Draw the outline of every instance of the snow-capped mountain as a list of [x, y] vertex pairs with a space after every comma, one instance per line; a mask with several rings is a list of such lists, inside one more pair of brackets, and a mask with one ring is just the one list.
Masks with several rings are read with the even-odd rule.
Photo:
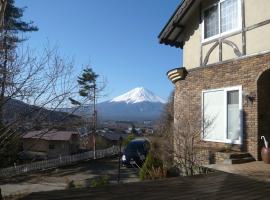
[[132, 103], [150, 102], [154, 102], [165, 103], [165, 101], [161, 98], [158, 96], [157, 96], [152, 92], [148, 90], [143, 88], [144, 87], [140, 87], [133, 89], [126, 93], [117, 97], [113, 98], [110, 102], [124, 102], [128, 104], [130, 103], [134, 104]]
[[[151, 120], [155, 120], [159, 118], [164, 108], [165, 102], [161, 97], [159, 97], [152, 92], [142, 87], [137, 88], [133, 89], [124, 94], [114, 98], [111, 100], [97, 104], [98, 118], [101, 120], [111, 120], [118, 121], [116, 120], [132, 121]], [[75, 113], [82, 116], [88, 116], [92, 113], [91, 106], [83, 106], [82, 108], [77, 110]], [[67, 113], [73, 110], [65, 109]]]

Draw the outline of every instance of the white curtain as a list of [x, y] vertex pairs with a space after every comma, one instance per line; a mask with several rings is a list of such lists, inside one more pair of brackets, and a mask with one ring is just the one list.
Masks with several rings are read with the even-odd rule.
[[221, 141], [223, 141], [225, 136], [224, 137], [225, 123], [225, 114], [224, 103], [225, 105], [224, 98], [224, 92], [225, 91], [221, 90], [219, 91], [215, 91], [205, 92], [203, 96], [203, 110], [204, 108], [203, 117], [203, 126], [204, 130], [203, 134], [205, 139]]
[[227, 0], [223, 2], [220, 5], [221, 15], [220, 13], [221, 19], [220, 18], [221, 28], [221, 33], [232, 30], [238, 27], [238, 22], [239, 16], [238, 18], [239, 12], [239, 7], [238, 9], [239, 3], [238, 5], [238, 0]]
[[227, 94], [227, 131], [228, 129], [227, 135], [227, 139], [229, 139], [233, 141], [235, 140], [239, 140], [240, 134], [240, 119], [239, 100], [239, 91], [229, 91]]
[[216, 5], [205, 11], [204, 16], [204, 35], [205, 39], [215, 35], [219, 34], [219, 16], [218, 5]]

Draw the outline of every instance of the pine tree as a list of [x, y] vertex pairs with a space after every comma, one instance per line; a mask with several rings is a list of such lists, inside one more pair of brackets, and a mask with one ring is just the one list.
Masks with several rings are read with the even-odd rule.
[[7, 95], [8, 97], [7, 90], [8, 87], [14, 87], [15, 84], [12, 81], [10, 77], [15, 73], [12, 69], [12, 63], [16, 56], [16, 49], [17, 45], [25, 40], [25, 38], [20, 38], [18, 34], [28, 32], [36, 31], [39, 29], [35, 26], [34, 26], [32, 21], [28, 22], [23, 21], [22, 19], [24, 11], [24, 8], [19, 8], [15, 6], [14, 0], [9, 0], [6, 5], [2, 25], [0, 41], [0, 99], [0, 122], [3, 126], [4, 122], [3, 115], [3, 105], [6, 103]]
[[88, 98], [89, 100], [93, 100], [95, 93], [94, 91], [96, 90], [96, 80], [98, 77], [98, 76], [91, 68], [87, 67], [88, 68], [84, 69], [82, 74], [81, 77], [78, 77], [78, 83], [80, 87], [80, 88], [79, 92], [80, 96]]
[[96, 145], [96, 137], [95, 139], [97, 124], [97, 112], [96, 108], [97, 94], [97, 88], [96, 81], [98, 77], [98, 76], [91, 68], [87, 67], [88, 68], [84, 69], [82, 74], [79, 78], [78, 76], [78, 83], [80, 88], [79, 92], [80, 96], [87, 98], [89, 101], [93, 102], [93, 124], [92, 128], [93, 144], [94, 155], [95, 157]]

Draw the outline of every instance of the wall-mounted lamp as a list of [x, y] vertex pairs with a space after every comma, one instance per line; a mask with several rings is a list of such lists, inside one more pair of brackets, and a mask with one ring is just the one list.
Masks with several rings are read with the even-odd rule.
[[256, 99], [256, 94], [251, 93], [247, 93], [246, 95], [245, 93], [245, 99], [247, 103], [252, 103], [253, 105], [253, 103]]

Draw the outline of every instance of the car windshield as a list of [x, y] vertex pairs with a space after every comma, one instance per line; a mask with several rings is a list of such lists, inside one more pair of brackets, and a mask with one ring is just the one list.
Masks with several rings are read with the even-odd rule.
[[139, 142], [132, 142], [130, 143], [129, 143], [126, 149], [128, 151], [141, 151], [139, 152], [143, 151], [143, 143]]

